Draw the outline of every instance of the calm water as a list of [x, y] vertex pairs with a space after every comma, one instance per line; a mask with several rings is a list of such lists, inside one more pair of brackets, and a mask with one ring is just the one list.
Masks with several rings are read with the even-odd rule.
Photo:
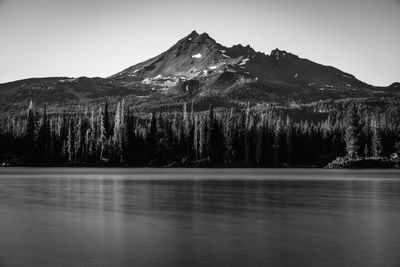
[[53, 169], [5, 168], [0, 170], [0, 267], [9, 266], [50, 267], [74, 266], [232, 266], [400, 266], [400, 172], [384, 170], [345, 171], [341, 170], [258, 170], [142, 169]]

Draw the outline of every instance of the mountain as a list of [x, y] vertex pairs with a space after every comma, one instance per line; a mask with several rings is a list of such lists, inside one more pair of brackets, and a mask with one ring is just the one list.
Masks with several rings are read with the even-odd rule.
[[400, 90], [399, 82], [387, 87], [377, 87], [364, 83], [350, 74], [333, 67], [319, 64], [282, 50], [276, 49], [267, 54], [256, 51], [249, 46], [235, 45], [231, 47], [226, 47], [218, 43], [206, 33], [199, 34], [194, 30], [162, 54], [128, 68], [107, 78], [77, 78], [59, 77], [21, 80], [0, 85], [0, 104], [6, 110], [23, 106], [32, 98], [35, 102], [58, 106], [73, 105], [81, 105], [91, 102], [101, 101], [106, 97], [110, 99], [124, 97], [140, 108], [173, 108], [175, 103], [188, 99], [207, 106], [211, 103], [221, 106], [240, 104], [249, 101], [256, 103], [270, 102], [283, 103], [290, 103], [294, 102], [305, 103], [318, 100], [339, 99], [350, 97], [398, 97]]

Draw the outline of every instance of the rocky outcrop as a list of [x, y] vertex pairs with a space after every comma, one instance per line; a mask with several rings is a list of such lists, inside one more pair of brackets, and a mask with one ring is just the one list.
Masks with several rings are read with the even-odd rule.
[[398, 156], [393, 156], [393, 154], [390, 158], [386, 157], [368, 158], [359, 157], [357, 158], [353, 158], [349, 156], [339, 157], [334, 160], [325, 167], [330, 169], [341, 168], [363, 169], [376, 168], [400, 168], [400, 160]]

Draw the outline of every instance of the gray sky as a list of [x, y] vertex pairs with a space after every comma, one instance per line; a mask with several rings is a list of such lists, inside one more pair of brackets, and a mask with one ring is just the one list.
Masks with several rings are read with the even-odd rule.
[[227, 46], [239, 43], [244, 45], [249, 44], [256, 50], [268, 53], [275, 48], [283, 49], [322, 64], [334, 66], [374, 85], [387, 85], [400, 80], [400, 0], [208, 0], [141, 0], [0, 0], [0, 83], [30, 77], [67, 76], [96, 76], [105, 77], [161, 53], [193, 30], [206, 32], [218, 42]]

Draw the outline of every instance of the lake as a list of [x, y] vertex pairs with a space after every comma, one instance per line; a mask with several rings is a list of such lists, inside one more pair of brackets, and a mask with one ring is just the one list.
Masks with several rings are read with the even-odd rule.
[[142, 267], [151, 266], [320, 266], [400, 266], [400, 171], [390, 170], [265, 169], [202, 169], [40, 168], [0, 168], [0, 267], [27, 266], [34, 267], [61, 266], [135, 266]]

